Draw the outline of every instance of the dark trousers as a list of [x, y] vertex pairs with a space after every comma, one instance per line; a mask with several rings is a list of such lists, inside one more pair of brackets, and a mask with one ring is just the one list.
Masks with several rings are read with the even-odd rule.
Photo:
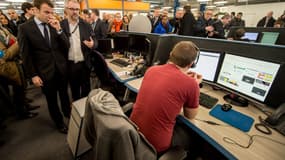
[[57, 72], [56, 72], [54, 76], [50, 80], [44, 81], [44, 83], [42, 89], [42, 90], [46, 97], [47, 102], [50, 115], [52, 119], [58, 127], [62, 126], [63, 122], [63, 117], [60, 111], [58, 104], [58, 100], [57, 95], [59, 94], [61, 109], [65, 117], [69, 118], [70, 116], [71, 109], [70, 107], [70, 103], [67, 90], [67, 79]]
[[[11, 98], [9, 96], [9, 90], [8, 85], [12, 85], [13, 89], [13, 94], [12, 103], [8, 103], [10, 104], [10, 106], [6, 106], [7, 108], [14, 107], [16, 114], [19, 117], [24, 116], [29, 113], [28, 112], [25, 107], [24, 98], [25, 100], [25, 90], [24, 86], [22, 86], [16, 85], [12, 83], [8, 80], [4, 78], [1, 77], [0, 80], [2, 91], [6, 92], [5, 96], [1, 97], [6, 99], [6, 102], [11, 102]], [[10, 98], [7, 98], [8, 97]]]
[[75, 63], [73, 61], [69, 61], [68, 64], [68, 79], [69, 81], [72, 94], [73, 101], [75, 101], [79, 99], [88, 95], [90, 91], [90, 72], [88, 68], [85, 64], [85, 62], [81, 62]]

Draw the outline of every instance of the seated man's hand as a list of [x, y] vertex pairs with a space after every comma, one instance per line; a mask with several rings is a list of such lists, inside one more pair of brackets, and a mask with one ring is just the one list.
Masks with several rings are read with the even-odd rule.
[[191, 72], [186, 73], [189, 74], [187, 75], [194, 78], [197, 82], [199, 85], [202, 81], [202, 75], [195, 72], [189, 71]]

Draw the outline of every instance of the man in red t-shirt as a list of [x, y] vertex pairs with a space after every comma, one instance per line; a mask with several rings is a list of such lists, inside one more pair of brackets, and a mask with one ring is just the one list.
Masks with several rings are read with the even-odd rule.
[[140, 130], [148, 140], [156, 149], [159, 154], [167, 150], [170, 146], [176, 117], [181, 111], [182, 107], [185, 116], [190, 119], [193, 119], [196, 115], [198, 111], [199, 101], [199, 84], [202, 80], [202, 76], [195, 73], [189, 73], [188, 70], [193, 64], [197, 56], [198, 48], [192, 42], [186, 41], [181, 41], [174, 47], [170, 54], [169, 61], [167, 64], [152, 67], [148, 69], [145, 75], [140, 89], [130, 118], [137, 124]]

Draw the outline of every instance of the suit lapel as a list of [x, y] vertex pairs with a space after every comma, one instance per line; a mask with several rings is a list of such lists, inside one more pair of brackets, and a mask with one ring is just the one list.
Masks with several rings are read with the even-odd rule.
[[[33, 18], [33, 23], [31, 23], [33, 28], [34, 28], [35, 31], [37, 35], [40, 35], [44, 43], [46, 43], [46, 41], [44, 37], [36, 23], [34, 19]], [[51, 32], [51, 28], [50, 30], [51, 27], [49, 27], [50, 33], [50, 41], [52, 39], [51, 36], [52, 36]], [[45, 45], [50, 46], [48, 44]]]

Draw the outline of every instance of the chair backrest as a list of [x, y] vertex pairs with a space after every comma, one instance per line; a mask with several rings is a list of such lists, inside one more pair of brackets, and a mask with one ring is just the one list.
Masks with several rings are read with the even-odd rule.
[[157, 160], [156, 152], [152, 145], [148, 143], [148, 142], [144, 137], [138, 130], [135, 124], [129, 120], [129, 119], [123, 112], [121, 107], [116, 99], [110, 92], [100, 89], [96, 89], [91, 91], [87, 99], [84, 122], [85, 126], [84, 125], [85, 135], [87, 140], [93, 147], [94, 159], [99, 160], [113, 160], [117, 159], [132, 160]]

